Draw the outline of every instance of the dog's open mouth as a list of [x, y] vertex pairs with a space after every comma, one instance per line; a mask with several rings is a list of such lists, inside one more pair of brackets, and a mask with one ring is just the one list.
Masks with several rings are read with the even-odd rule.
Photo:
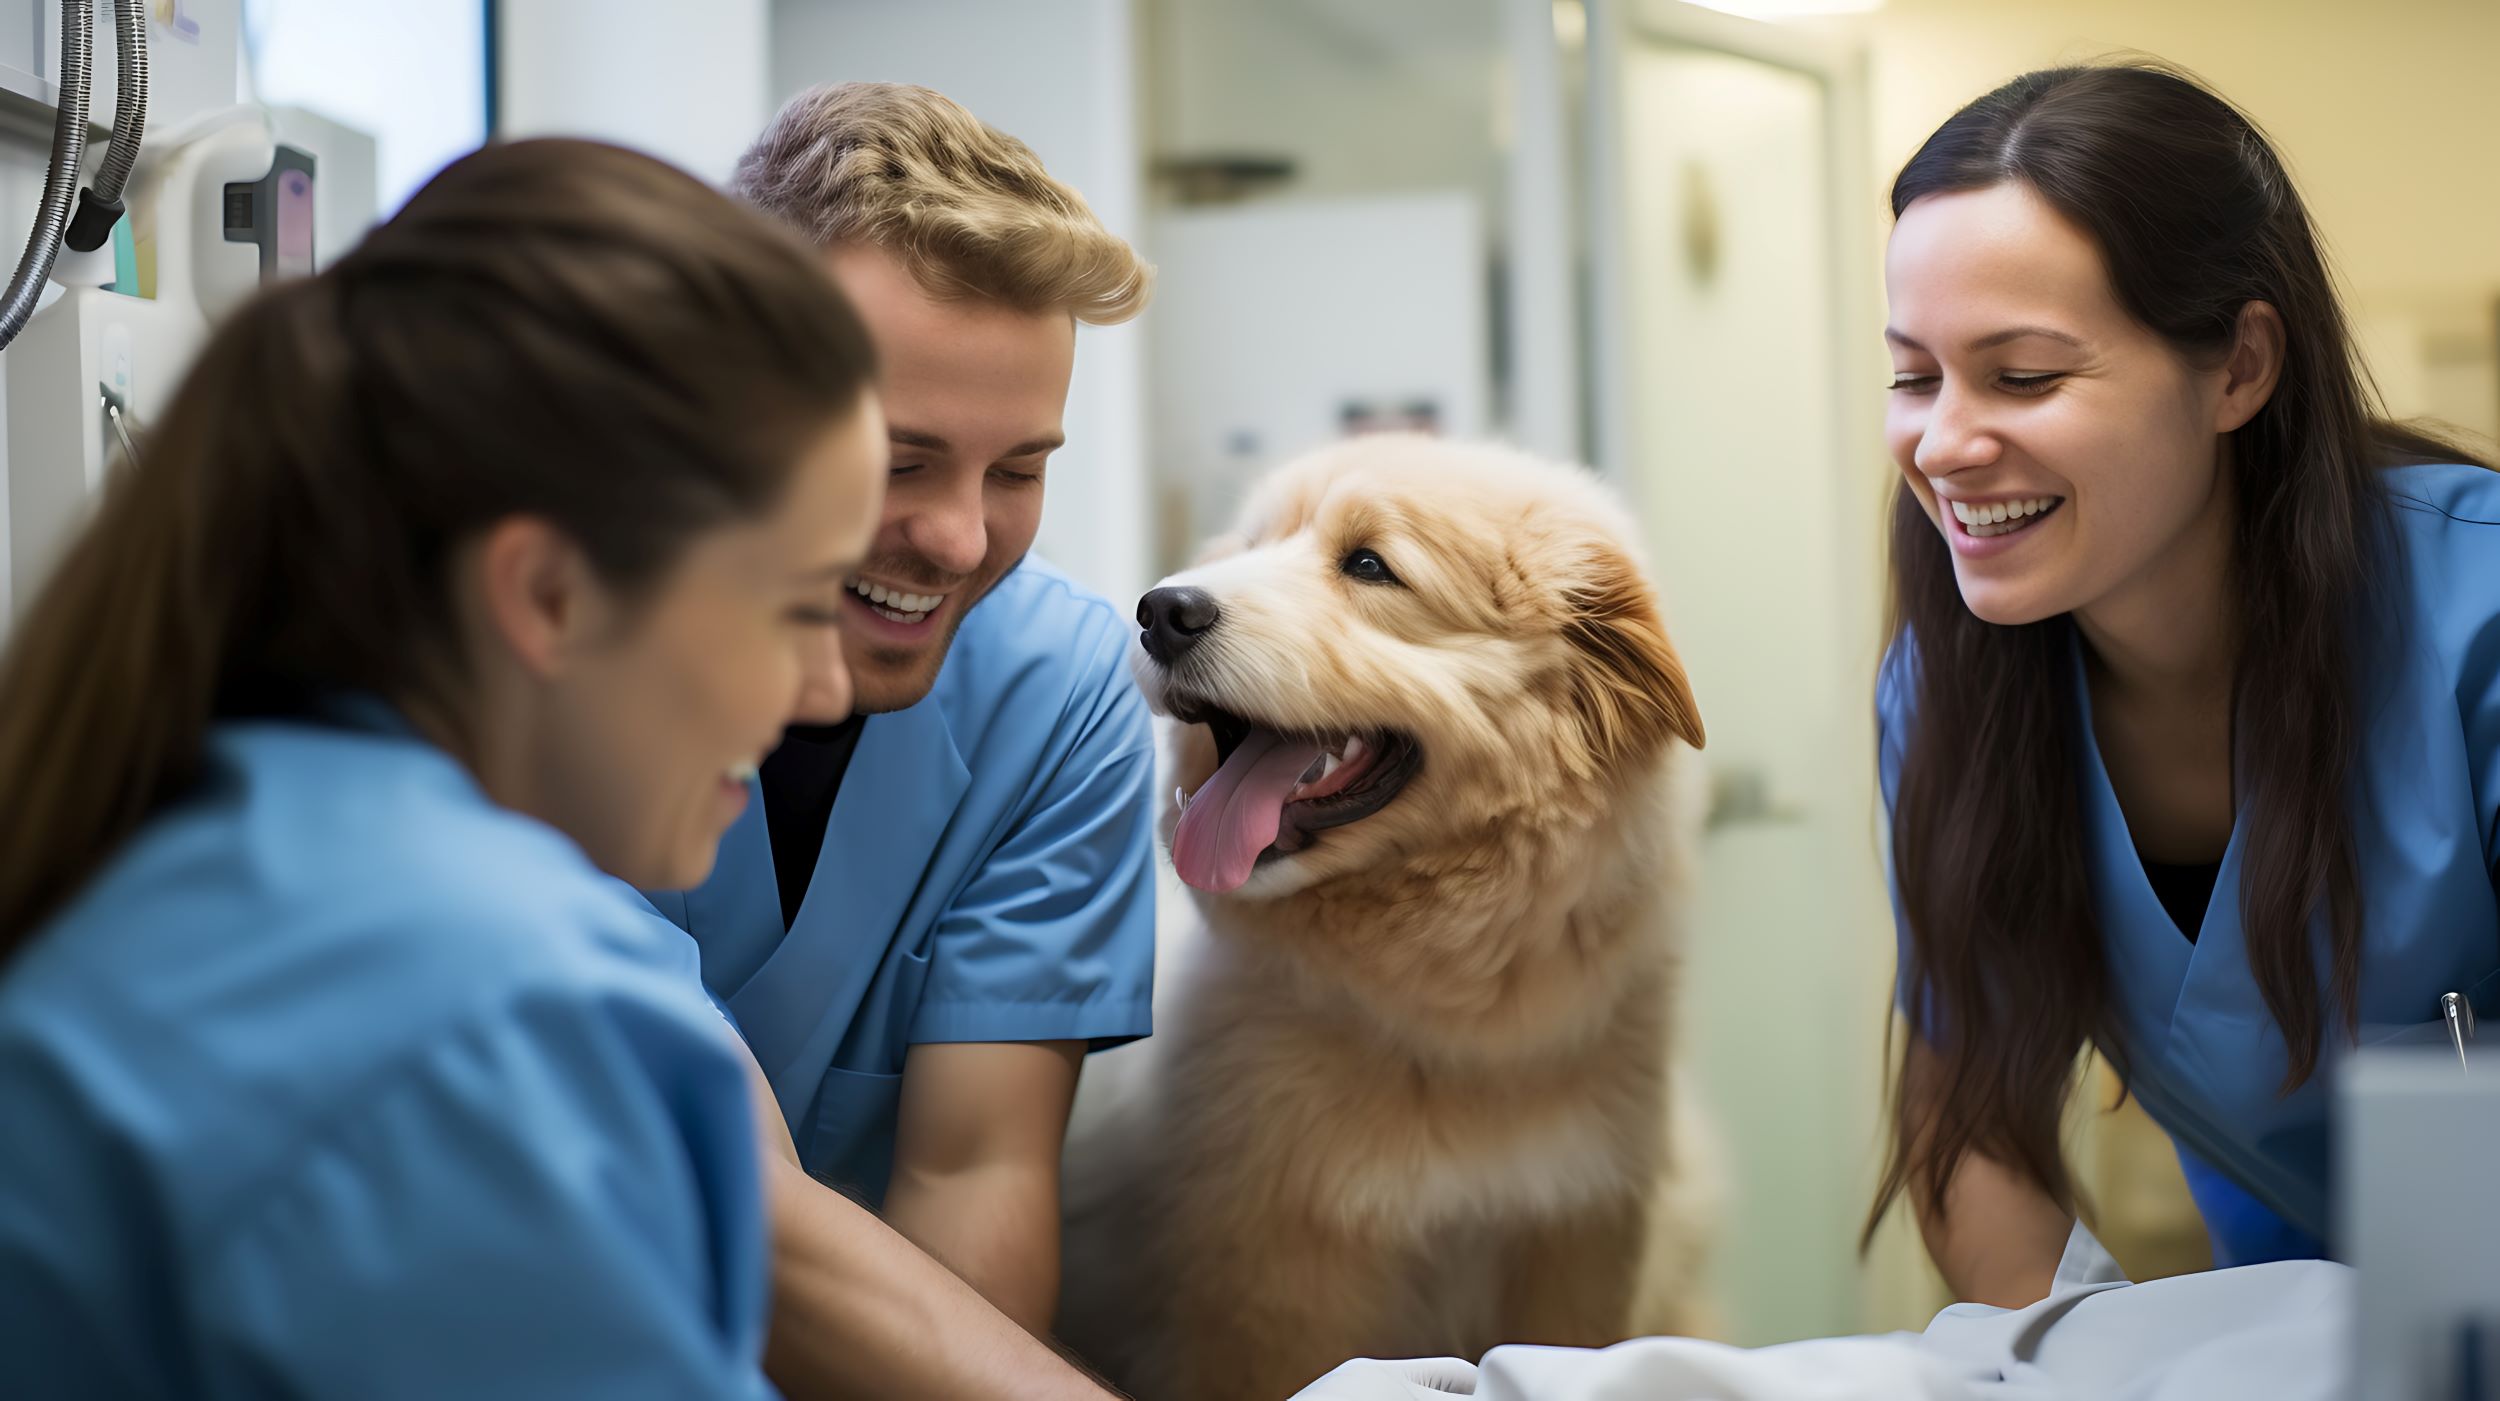
[[1409, 736], [1379, 730], [1312, 733], [1275, 729], [1203, 701], [1174, 697], [1169, 707], [1176, 720], [1209, 726], [1218, 751], [1219, 769], [1194, 793], [1180, 794], [1182, 814], [1171, 845], [1175, 867], [1185, 882], [1204, 891], [1227, 892], [1245, 883], [1261, 860], [1301, 851], [1312, 843], [1315, 833], [1370, 817], [1392, 801], [1420, 768], [1421, 750]]

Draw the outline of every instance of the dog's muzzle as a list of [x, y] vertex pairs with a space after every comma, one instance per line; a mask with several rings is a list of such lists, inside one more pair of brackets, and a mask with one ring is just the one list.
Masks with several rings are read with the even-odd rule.
[[1136, 616], [1141, 632], [1140, 644], [1151, 658], [1168, 668], [1187, 654], [1220, 620], [1220, 610], [1213, 596], [1200, 588], [1164, 587], [1149, 591], [1140, 601]]

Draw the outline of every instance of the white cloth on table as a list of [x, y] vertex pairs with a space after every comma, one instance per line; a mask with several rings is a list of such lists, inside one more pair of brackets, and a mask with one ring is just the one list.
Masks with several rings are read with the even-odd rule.
[[[2353, 1276], [2347, 1267], [2323, 1261], [2281, 1262], [2130, 1285], [2099, 1241], [2077, 1226], [2046, 1300], [2019, 1311], [1962, 1303], [1943, 1309], [1923, 1332], [1813, 1340], [1750, 1350], [1685, 1338], [1646, 1338], [1599, 1350], [1510, 1346], [1484, 1356], [1471, 1393], [1482, 1401], [2238, 1401], [2338, 1401], [2349, 1389]], [[1397, 1371], [1412, 1363], [1353, 1363], [1301, 1393], [1300, 1401], [1440, 1401], [1454, 1392], [1438, 1375]]]

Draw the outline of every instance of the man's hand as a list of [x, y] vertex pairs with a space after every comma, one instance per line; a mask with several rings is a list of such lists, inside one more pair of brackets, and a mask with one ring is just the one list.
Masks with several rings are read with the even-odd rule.
[[885, 1220], [1038, 1337], [1048, 1334], [1059, 1286], [1059, 1163], [1085, 1045], [1077, 1041], [1028, 1043], [920, 1044], [911, 1048], [905, 1064], [894, 1168], [885, 1204]]

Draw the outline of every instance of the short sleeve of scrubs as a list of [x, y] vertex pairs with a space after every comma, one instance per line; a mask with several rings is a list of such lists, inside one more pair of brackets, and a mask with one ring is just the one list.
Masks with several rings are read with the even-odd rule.
[[717, 1038], [684, 1007], [551, 997], [459, 1025], [315, 1128], [285, 1169], [207, 1242], [192, 1304], [206, 1394], [387, 1398], [771, 1397], [759, 1370], [766, 1273], [759, 1169], [744, 1089]]
[[1080, 678], [1056, 733], [1065, 737], [1013, 827], [946, 908], [934, 927], [928, 978], [906, 1040], [912, 1043], [1084, 1040], [1097, 1050], [1149, 1034], [1154, 940], [1153, 842], [1155, 765], [1146, 711], [1124, 669], [1126, 637], [1103, 611], [1075, 641]]

